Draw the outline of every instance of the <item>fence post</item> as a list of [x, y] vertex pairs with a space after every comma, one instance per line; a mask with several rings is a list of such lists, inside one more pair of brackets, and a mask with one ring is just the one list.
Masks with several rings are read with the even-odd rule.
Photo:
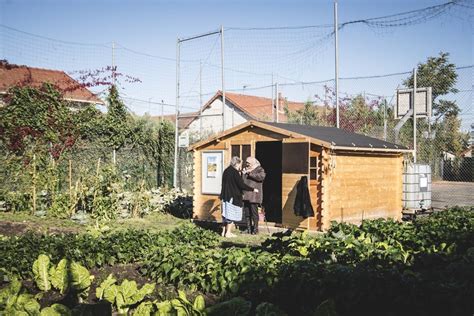
[[70, 202], [71, 204], [73, 200], [72, 187], [72, 162], [70, 158], [69, 161], [69, 171], [68, 175], [69, 185], [69, 190]]
[[32, 214], [33, 216], [36, 211], [36, 156], [37, 155], [33, 154], [33, 173], [32, 193], [33, 207]]

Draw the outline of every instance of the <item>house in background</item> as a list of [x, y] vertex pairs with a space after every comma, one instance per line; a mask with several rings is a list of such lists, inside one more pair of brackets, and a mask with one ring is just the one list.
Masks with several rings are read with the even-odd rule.
[[[304, 108], [304, 103], [289, 101], [280, 94], [278, 102], [278, 114], [276, 107], [276, 102], [270, 98], [226, 92], [225, 95], [225, 130], [252, 120], [271, 122], [277, 121], [284, 123], [288, 121], [284, 111], [285, 107], [292, 111], [300, 110]], [[217, 133], [223, 131], [222, 112], [222, 103], [223, 95], [220, 89], [201, 109], [201, 117], [198, 112], [185, 128], [192, 133], [199, 133], [202, 129], [207, 135]]]
[[[65, 73], [65, 71], [38, 68], [9, 64], [3, 61], [0, 61], [0, 95], [7, 95], [9, 89], [16, 86], [28, 86], [37, 88], [41, 87], [44, 83], [52, 83], [63, 95], [64, 99], [71, 102], [71, 107], [76, 108], [84, 106], [88, 104], [106, 104], [94, 94], [78, 82]], [[2, 102], [0, 97], [0, 106], [3, 106]]]
[[[191, 113], [182, 113], [180, 114], [180, 118], [178, 122], [179, 128], [180, 131], [185, 129], [191, 122], [193, 120], [198, 116], [199, 116], [199, 113], [193, 112], [189, 112]], [[167, 121], [175, 125], [176, 121], [176, 115], [174, 114], [168, 114], [170, 115], [156, 116], [150, 116], [151, 120], [158, 123], [162, 120]]]

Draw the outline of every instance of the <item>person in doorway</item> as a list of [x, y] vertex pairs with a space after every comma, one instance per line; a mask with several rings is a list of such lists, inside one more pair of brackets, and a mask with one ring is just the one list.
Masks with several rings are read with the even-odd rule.
[[242, 160], [236, 156], [231, 159], [230, 165], [223, 171], [220, 199], [222, 203], [221, 206], [223, 222], [223, 227], [222, 236], [227, 237], [236, 237], [231, 231], [232, 223], [235, 221], [242, 221], [243, 192], [251, 192], [258, 193], [259, 190], [245, 184], [241, 176], [240, 172], [242, 164]]
[[245, 167], [243, 170], [243, 179], [245, 184], [253, 188], [257, 189], [257, 192], [253, 191], [246, 191], [243, 198], [244, 202], [244, 213], [246, 217], [247, 223], [247, 227], [248, 233], [253, 234], [258, 234], [258, 225], [259, 219], [258, 208], [261, 204], [263, 199], [263, 182], [266, 175], [264, 170], [257, 159], [253, 157], [247, 157]]

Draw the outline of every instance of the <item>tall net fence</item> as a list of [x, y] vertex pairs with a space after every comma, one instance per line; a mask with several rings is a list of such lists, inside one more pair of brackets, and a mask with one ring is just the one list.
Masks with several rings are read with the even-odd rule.
[[[248, 118], [266, 121], [275, 121], [314, 125], [337, 126], [335, 80], [321, 75], [334, 72], [334, 29], [331, 24], [305, 27], [241, 28], [230, 27], [183, 40], [180, 44], [179, 101], [182, 113], [191, 108], [192, 115], [199, 115], [200, 108], [206, 104], [211, 106], [212, 97], [220, 90], [225, 90], [226, 97], [232, 104], [234, 95], [254, 96], [267, 99], [244, 107]], [[340, 128], [406, 146], [409, 150], [415, 148], [413, 119], [409, 117], [403, 125], [399, 124], [402, 116], [396, 116], [397, 106], [397, 90], [413, 88], [413, 68], [418, 67], [417, 88], [432, 88], [432, 108], [430, 117], [419, 115], [416, 124], [416, 162], [430, 165], [433, 179], [433, 201], [435, 206], [472, 204], [467, 192], [458, 199], [452, 195], [460, 190], [457, 184], [462, 183], [465, 192], [473, 189], [472, 142], [473, 107], [472, 100], [472, 64], [452, 65], [449, 61], [449, 56], [440, 55], [429, 58], [423, 55], [418, 62], [429, 66], [424, 67], [406, 64], [404, 69], [395, 73], [384, 73], [384, 67], [370, 67], [372, 73], [339, 78], [339, 90]], [[455, 1], [418, 10], [376, 18], [345, 22], [339, 25], [340, 32], [359, 24], [367, 27], [379, 38], [398, 29], [424, 23], [440, 25], [454, 22], [469, 24], [472, 17], [472, 3], [465, 1]], [[200, 127], [198, 134], [207, 136], [238, 124], [231, 119], [233, 112], [226, 113], [221, 103], [215, 102], [213, 110], [207, 109], [200, 119], [213, 121]]]
[[[180, 113], [179, 128], [190, 128], [201, 110], [219, 90], [224, 90], [229, 98], [240, 95], [261, 97], [260, 101], [247, 106], [246, 110], [252, 118], [267, 121], [275, 120], [295, 123], [336, 126], [334, 67], [334, 27], [330, 25], [316, 25], [293, 27], [225, 27], [206, 34], [189, 37], [180, 37], [178, 62], [174, 57], [164, 57], [151, 52], [138, 51], [111, 40], [104, 43], [81, 43], [57, 40], [20, 31], [1, 25], [0, 30], [0, 55], [12, 63], [44, 68], [63, 70], [76, 79], [90, 84], [90, 90], [104, 97], [114, 68], [121, 96], [130, 111], [140, 115], [148, 113], [154, 116], [169, 115], [173, 121], [177, 100]], [[417, 121], [417, 161], [431, 165], [434, 180], [447, 187], [441, 194], [451, 195], [458, 190], [454, 183], [470, 183], [472, 179], [472, 163], [469, 158], [472, 141], [473, 108], [472, 99], [472, 65], [454, 65], [455, 79], [448, 90], [433, 96], [433, 115], [428, 119], [421, 116]], [[413, 124], [410, 118], [397, 133], [395, 128], [399, 120], [393, 117], [397, 102], [396, 89], [410, 88], [413, 65], [405, 65], [396, 73], [388, 73], [375, 63], [360, 73], [354, 73], [352, 77], [339, 76], [339, 88], [340, 124], [342, 128], [413, 148]], [[374, 42], [400, 29], [407, 30], [412, 26], [424, 24], [431, 27], [453, 23], [472, 27], [472, 2], [465, 0], [458, 0], [407, 12], [374, 18], [364, 18], [338, 24], [339, 32], [357, 31], [370, 33]], [[239, 123], [230, 112], [222, 116], [222, 108], [217, 104], [213, 109], [202, 114], [200, 126], [195, 126], [190, 137], [191, 143]], [[192, 188], [192, 161], [185, 148], [180, 148], [177, 174], [179, 186]], [[440, 74], [420, 72], [417, 87], [435, 87]], [[135, 162], [137, 170], [144, 167], [137, 160], [129, 158]], [[419, 61], [424, 63], [427, 56], [419, 56]], [[286, 21], [276, 21], [277, 25], [285, 25]]]

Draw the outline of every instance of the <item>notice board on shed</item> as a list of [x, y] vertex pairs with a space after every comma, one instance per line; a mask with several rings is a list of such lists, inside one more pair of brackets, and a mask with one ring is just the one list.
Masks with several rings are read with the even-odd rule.
[[221, 186], [223, 169], [223, 151], [203, 151], [202, 154], [201, 177], [202, 181], [201, 194], [220, 194], [221, 190]]

